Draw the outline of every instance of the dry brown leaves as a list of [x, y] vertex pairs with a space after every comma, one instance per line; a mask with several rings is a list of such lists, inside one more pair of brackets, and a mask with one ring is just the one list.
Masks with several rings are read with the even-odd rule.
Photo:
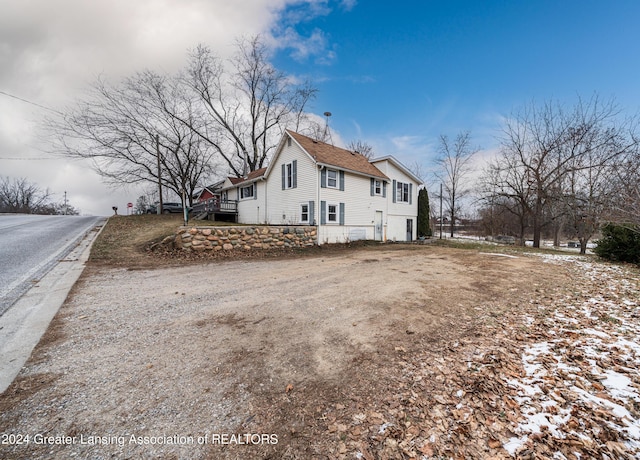
[[574, 283], [563, 297], [544, 293], [502, 318], [502, 326], [482, 337], [464, 338], [441, 350], [408, 351], [401, 346], [395, 348], [395, 361], [387, 364], [393, 371], [386, 385], [391, 390], [346, 404], [337, 404], [323, 416], [327, 435], [335, 443], [330, 458], [387, 459], [504, 459], [509, 458], [526, 459], [543, 458], [566, 459], [602, 458], [615, 459], [640, 458], [640, 283], [637, 269], [607, 265], [581, 258], [546, 256], [544, 263], [564, 263], [573, 273]]

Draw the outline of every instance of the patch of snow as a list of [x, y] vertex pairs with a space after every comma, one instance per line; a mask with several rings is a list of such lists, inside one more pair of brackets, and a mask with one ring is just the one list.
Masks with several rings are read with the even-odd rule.
[[613, 415], [619, 419], [626, 426], [622, 427], [611, 421], [608, 423], [620, 431], [627, 432], [632, 439], [636, 441], [640, 441], [640, 419], [636, 419], [626, 408], [609, 400], [595, 396], [577, 387], [573, 387], [570, 389], [578, 394], [586, 401], [602, 407], [608, 408]]
[[393, 423], [391, 423], [387, 422], [380, 426], [378, 433], [381, 434], [385, 433], [387, 428], [393, 426]]
[[632, 398], [637, 401], [640, 400], [640, 396], [633, 389], [633, 384], [630, 378], [612, 370], [606, 370], [604, 374], [606, 378], [600, 382], [610, 390], [613, 397], [622, 399], [623, 398]]
[[502, 446], [511, 456], [515, 456], [517, 450], [521, 448], [524, 445], [528, 438], [528, 436], [524, 436], [519, 438], [517, 437], [512, 437]]
[[519, 258], [516, 256], [507, 254], [499, 253], [485, 253], [481, 252], [478, 254], [485, 255], [496, 256], [500, 257], [513, 258]]
[[593, 335], [604, 338], [608, 338], [611, 336], [610, 335], [602, 331], [594, 329], [588, 328], [589, 329], [584, 329], [576, 331], [577, 332], [585, 334]]

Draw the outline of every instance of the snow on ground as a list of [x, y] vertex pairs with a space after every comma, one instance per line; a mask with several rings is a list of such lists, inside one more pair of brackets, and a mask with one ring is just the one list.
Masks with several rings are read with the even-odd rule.
[[[542, 325], [546, 326], [545, 339], [527, 346], [522, 355], [525, 377], [507, 379], [508, 385], [517, 392], [522, 418], [513, 435], [502, 447], [515, 457], [529, 439], [533, 441], [543, 436], [550, 436], [568, 445], [581, 447], [572, 454], [580, 459], [580, 452], [605, 445], [611, 458], [640, 458], [640, 293], [637, 274], [625, 267], [593, 262], [586, 257], [563, 255], [539, 255], [548, 263], [574, 264], [590, 285], [589, 294], [581, 292], [567, 298], [563, 305], [548, 313]], [[568, 458], [558, 451], [553, 458]], [[524, 318], [528, 326], [534, 322], [533, 318]]]

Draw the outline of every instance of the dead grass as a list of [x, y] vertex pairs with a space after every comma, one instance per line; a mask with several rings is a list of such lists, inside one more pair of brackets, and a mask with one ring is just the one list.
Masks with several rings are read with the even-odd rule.
[[[134, 216], [115, 216], [110, 218], [93, 245], [89, 261], [91, 267], [118, 267], [132, 269], [142, 269], [146, 268], [180, 266], [194, 263], [197, 264], [225, 260], [279, 259], [291, 257], [337, 256], [344, 255], [346, 251], [380, 247], [380, 243], [369, 241], [360, 241], [352, 243], [317, 246], [308, 248], [285, 248], [265, 250], [235, 251], [231, 252], [221, 251], [216, 253], [208, 252], [194, 252], [175, 249], [168, 245], [157, 245], [166, 237], [174, 234], [178, 227], [183, 226], [182, 215], [136, 215]], [[190, 221], [188, 225], [199, 226], [237, 226], [242, 225], [228, 222], [198, 221]], [[390, 249], [407, 249], [415, 246], [403, 244], [393, 244], [385, 246]]]
[[150, 256], [145, 249], [153, 242], [158, 241], [173, 233], [182, 222], [181, 216], [165, 215], [137, 215], [135, 216], [112, 216], [107, 222], [104, 228], [93, 244], [89, 261], [93, 264], [113, 266], [129, 266], [146, 262], [150, 264]]

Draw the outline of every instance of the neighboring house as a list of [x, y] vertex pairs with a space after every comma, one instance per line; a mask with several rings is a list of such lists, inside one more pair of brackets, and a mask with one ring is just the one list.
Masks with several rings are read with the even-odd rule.
[[238, 200], [238, 223], [262, 224], [317, 225], [317, 244], [351, 241], [365, 239], [384, 241], [410, 241], [416, 239], [417, 197], [420, 180], [392, 156], [388, 156], [370, 161], [363, 155], [317, 141], [294, 132], [287, 130], [280, 143], [268, 168], [253, 171], [245, 178], [227, 177], [222, 187], [222, 200]]
[[225, 181], [220, 181], [205, 187], [193, 196], [193, 203], [203, 202], [216, 197], [220, 197], [220, 191]]

